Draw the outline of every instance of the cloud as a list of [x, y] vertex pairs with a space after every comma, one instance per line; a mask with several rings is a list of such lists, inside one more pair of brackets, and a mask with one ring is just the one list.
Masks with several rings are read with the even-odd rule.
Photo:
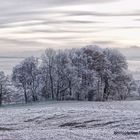
[[108, 44], [106, 45], [111, 44], [116, 44], [116, 42], [112, 41], [94, 41], [94, 44], [102, 44], [103, 45]]
[[113, 13], [102, 12], [90, 11], [60, 11], [63, 13], [67, 14], [67, 16], [95, 16], [104, 17], [108, 17], [112, 16], [110, 17], [115, 16], [140, 16], [140, 12], [138, 9], [137, 11], [133, 11], [129, 12], [131, 11], [125, 12], [115, 13], [111, 12]]
[[[126, 21], [122, 17], [137, 16], [140, 16], [140, 11], [138, 10], [130, 9], [130, 11], [119, 12], [115, 11], [109, 12], [110, 8], [109, 10], [102, 8], [96, 8], [101, 6], [101, 7], [105, 6], [106, 7], [111, 4], [114, 5], [118, 2], [126, 0], [11, 0], [7, 0], [3, 1], [1, 0], [0, 11], [0, 34], [2, 35], [1, 41], [3, 46], [9, 45], [18, 47], [31, 46], [33, 48], [37, 46], [40, 47], [40, 46], [53, 45], [63, 46], [72, 43], [73, 46], [85, 44], [95, 43], [100, 44], [114, 44], [116, 34], [114, 35], [113, 31], [118, 29], [120, 30], [127, 29], [131, 30], [140, 28], [139, 27], [131, 24], [127, 24], [124, 22], [119, 23], [118, 19]], [[87, 7], [90, 5], [92, 9], [85, 8], [85, 9], [80, 8], [76, 9], [79, 5], [79, 8], [81, 5]], [[130, 17], [129, 20], [134, 20]]]
[[140, 26], [123, 26], [121, 27], [114, 27], [117, 29], [140, 29]]
[[136, 19], [133, 21], [140, 21], [140, 19]]
[[95, 20], [94, 21], [92, 20], [63, 20], [65, 19], [60, 20], [46, 19], [48, 20], [44, 19], [39, 19], [41, 20], [26, 21], [12, 22], [11, 22], [7, 24], [6, 23], [1, 25], [0, 26], [0, 27], [4, 28], [11, 27], [9, 28], [15, 27], [26, 26], [30, 26], [43, 25], [47, 25], [51, 24], [49, 25], [56, 24], [92, 24], [103, 23], [103, 22]]
[[79, 4], [77, 5], [81, 4], [94, 3], [106, 3], [111, 2], [118, 1], [120, 0], [23, 0], [25, 1], [21, 0], [14, 0], [10, 1], [12, 0], [7, 0], [5, 1], [1, 0], [1, 4], [0, 8], [3, 7], [12, 6], [16, 5], [23, 6], [21, 5], [28, 6], [26, 5], [31, 4], [33, 5], [29, 5], [33, 7], [35, 5], [39, 5], [37, 6], [41, 5], [42, 7], [42, 5], [47, 6], [55, 6], [64, 5], [75, 4]]
[[[26, 21], [32, 19], [36, 19], [40, 18], [40, 15], [42, 18], [42, 15], [49, 15], [55, 13], [61, 13], [58, 11], [48, 11], [53, 7], [67, 6], [74, 5], [86, 4], [91, 3], [91, 4], [102, 3], [108, 3], [118, 1], [120, 0], [11, 0], [4, 0], [6, 1], [0, 0], [1, 3], [0, 8], [0, 24], [12, 23], [13, 22]], [[65, 14], [64, 12], [63, 14]]]
[[18, 49], [16, 50], [21, 50], [19, 49], [34, 47], [32, 46], [37, 47], [43, 45], [43, 44], [32, 40], [18, 39], [14, 38], [16, 39], [6, 38], [0, 38], [0, 43], [2, 47], [2, 44], [5, 44], [5, 48], [4, 49], [11, 47], [17, 47], [18, 45]]
[[1, 14], [8, 14], [15, 13], [19, 12], [32, 11], [36, 9], [41, 10], [39, 9], [44, 9], [54, 7], [63, 6], [76, 5], [92, 3], [92, 4], [99, 3], [107, 3], [112, 2], [119, 1], [121, 0], [11, 0], [13, 1], [9, 0], [4, 0], [6, 1], [0, 0], [1, 3], [0, 8]]

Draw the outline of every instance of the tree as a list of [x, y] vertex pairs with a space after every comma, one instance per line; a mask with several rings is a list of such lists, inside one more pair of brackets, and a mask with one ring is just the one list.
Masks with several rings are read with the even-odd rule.
[[[85, 56], [85, 57], [87, 60], [87, 64], [86, 64], [88, 68], [88, 70], [92, 71], [92, 72], [97, 74], [95, 76], [96, 80], [97, 90], [96, 88], [98, 99], [96, 100], [106, 100], [105, 97], [108, 93], [108, 84], [109, 72], [110, 74], [108, 67], [109, 67], [109, 63], [107, 58], [106, 57], [103, 52], [103, 49], [102, 49], [97, 46], [92, 46], [93, 45], [89, 46], [85, 47], [87, 48], [83, 48], [83, 52]], [[96, 78], [97, 77], [99, 78]], [[91, 92], [90, 93], [91, 95]]]
[[127, 63], [125, 57], [121, 53], [116, 50], [112, 49], [104, 49], [97, 46], [91, 46], [93, 45], [78, 49], [56, 50], [50, 49], [46, 49], [41, 59], [40, 64], [37, 58], [33, 57], [27, 58], [14, 68], [12, 78], [16, 86], [21, 88], [24, 92], [25, 102], [29, 101], [32, 96], [32, 101], [36, 101], [41, 99], [52, 100], [66, 100], [70, 99], [79, 100], [87, 100], [91, 101], [96, 100], [101, 101], [105, 101], [109, 99], [117, 99], [122, 100], [127, 97], [131, 90], [130, 86], [132, 82], [132, 77], [128, 74], [128, 70]]
[[25, 102], [27, 103], [29, 101], [30, 93], [32, 97], [33, 102], [38, 100], [37, 90], [39, 83], [39, 79], [38, 72], [39, 74], [38, 67], [38, 59], [34, 57], [29, 57], [24, 60], [18, 65], [14, 67], [12, 75], [12, 79], [14, 83], [14, 85], [18, 88], [22, 89], [24, 93]]
[[[54, 72], [56, 72], [55, 69], [55, 60], [56, 52], [52, 49], [46, 49], [45, 52], [42, 57], [42, 66], [41, 66], [43, 71], [44, 79], [45, 77], [45, 82], [44, 89], [47, 89], [49, 93], [48, 92], [48, 97], [49, 95], [51, 99], [54, 99], [55, 97], [54, 86], [55, 82], [55, 78], [54, 78], [56, 73]], [[48, 82], [46, 81], [47, 79], [48, 81]]]
[[109, 68], [110, 73], [109, 77], [110, 77], [108, 84], [108, 90], [109, 88], [108, 93], [109, 93], [107, 97], [105, 98], [108, 98], [111, 93], [114, 99], [114, 97], [121, 100], [126, 98], [129, 92], [130, 83], [132, 82], [132, 76], [127, 72], [128, 70], [128, 66], [126, 60], [126, 58], [118, 51], [114, 49], [105, 49], [104, 53], [105, 53], [106, 56], [110, 63]]
[[6, 99], [8, 92], [9, 94], [9, 88], [8, 87], [9, 85], [9, 81], [7, 75], [6, 77], [3, 71], [0, 71], [0, 106], [1, 106], [4, 99], [5, 97]]
[[29, 102], [28, 101], [28, 97], [27, 95], [28, 87], [27, 89], [28, 84], [27, 83], [27, 79], [24, 67], [22, 64], [18, 64], [20, 65], [17, 65], [13, 68], [12, 79], [13, 82], [16, 87], [20, 89], [24, 92], [25, 103]]
[[39, 80], [39, 76], [38, 63], [38, 59], [34, 57], [30, 57], [25, 59], [23, 65], [24, 65], [27, 81], [28, 89], [29, 89], [32, 96], [32, 99], [34, 102], [38, 100], [38, 94]]
[[56, 99], [59, 100], [64, 100], [66, 96], [66, 91], [68, 90], [69, 86], [68, 79], [67, 70], [69, 63], [68, 57], [66, 53], [67, 52], [61, 51], [59, 50], [56, 56]]

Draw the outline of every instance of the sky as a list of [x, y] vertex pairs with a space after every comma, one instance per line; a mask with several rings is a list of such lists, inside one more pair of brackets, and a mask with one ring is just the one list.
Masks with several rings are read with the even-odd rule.
[[119, 47], [140, 46], [140, 0], [0, 0], [0, 51], [0, 55], [9, 54], [13, 53], [16, 55], [22, 53], [22, 52], [42, 50], [46, 48], [66, 48], [81, 47], [86, 45], [93, 44], [109, 47]]

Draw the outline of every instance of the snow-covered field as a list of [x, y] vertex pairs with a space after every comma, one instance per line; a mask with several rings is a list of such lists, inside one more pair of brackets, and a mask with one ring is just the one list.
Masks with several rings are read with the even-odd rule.
[[66, 102], [49, 102], [36, 104], [24, 105], [16, 106], [18, 105], [9, 106], [5, 106], [0, 108], [0, 140], [127, 140], [140, 139], [140, 101], [103, 102], [76, 102], [72, 101]]

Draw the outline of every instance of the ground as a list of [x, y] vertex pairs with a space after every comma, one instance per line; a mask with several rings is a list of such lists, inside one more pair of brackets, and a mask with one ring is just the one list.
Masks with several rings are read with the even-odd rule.
[[76, 101], [60, 102], [53, 102], [47, 101], [49, 102], [43, 103], [24, 105], [20, 105], [4, 106], [0, 108], [0, 140], [140, 140], [140, 101], [120, 101], [114, 102], [116, 101], [110, 102], [85, 102], [81, 101], [77, 102]]

